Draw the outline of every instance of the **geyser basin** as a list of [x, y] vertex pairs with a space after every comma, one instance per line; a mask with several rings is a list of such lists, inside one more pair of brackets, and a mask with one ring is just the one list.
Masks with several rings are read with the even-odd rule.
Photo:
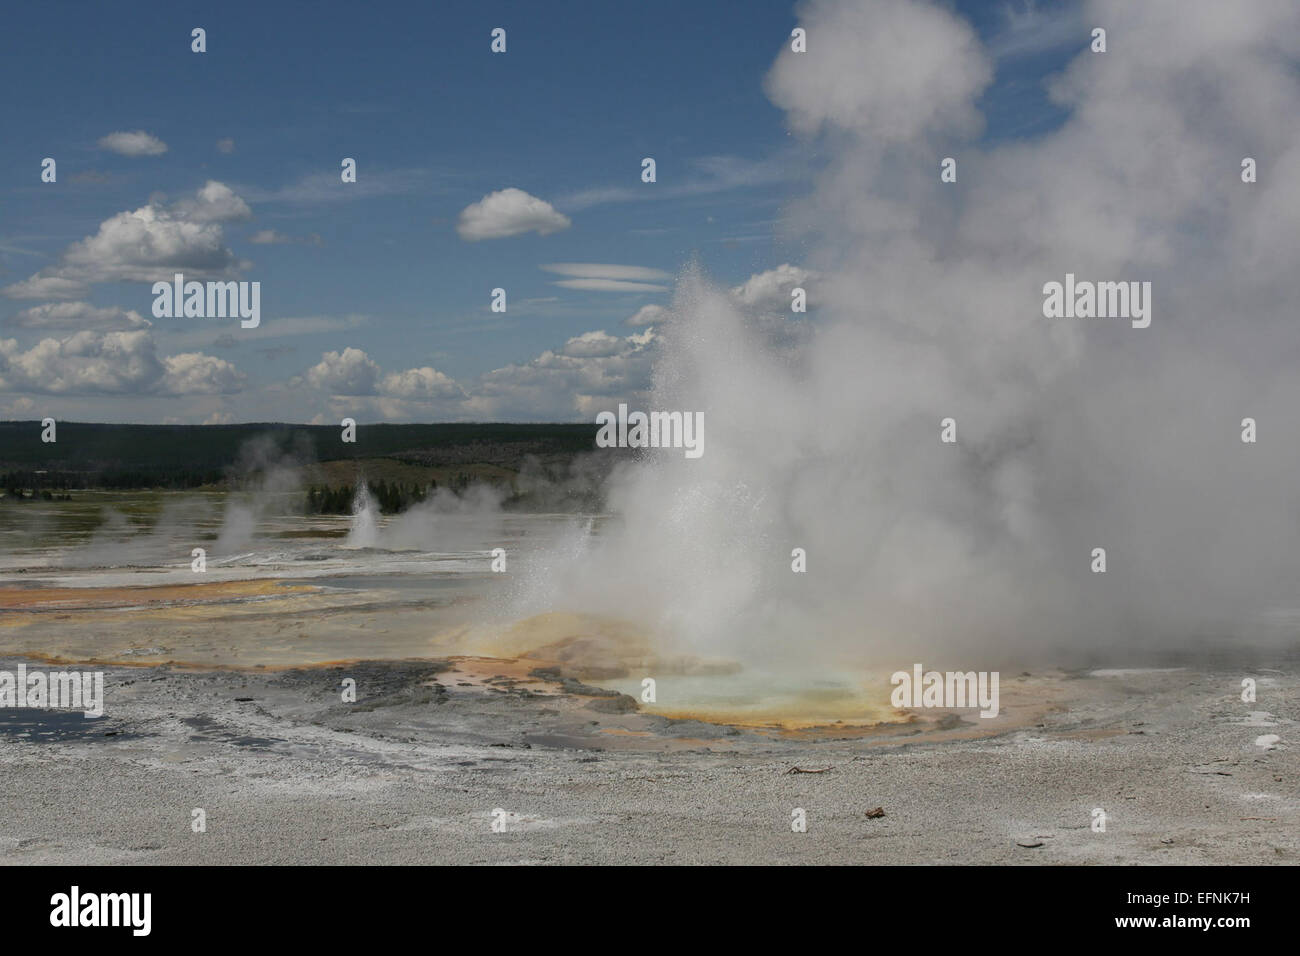
[[[610, 616], [551, 611], [527, 618], [499, 630], [478, 629], [449, 636], [437, 643], [450, 651], [536, 661], [539, 667], [553, 668], [565, 677], [621, 692], [634, 699], [643, 713], [748, 726], [806, 727], [835, 724], [861, 726], [909, 720], [908, 714], [890, 706], [888, 673], [835, 669], [770, 669], [721, 658], [706, 658], [684, 653], [668, 653], [633, 622]], [[654, 702], [645, 699], [647, 678], [654, 681]]]
[[725, 674], [651, 676], [655, 681], [655, 702], [642, 702], [642, 678], [624, 678], [601, 681], [602, 685], [625, 693], [638, 701], [643, 712], [675, 718], [692, 718], [744, 726], [776, 726], [798, 728], [836, 724], [859, 726], [908, 720], [907, 714], [888, 705], [887, 684], [877, 675], [812, 672], [792, 674], [746, 668]]

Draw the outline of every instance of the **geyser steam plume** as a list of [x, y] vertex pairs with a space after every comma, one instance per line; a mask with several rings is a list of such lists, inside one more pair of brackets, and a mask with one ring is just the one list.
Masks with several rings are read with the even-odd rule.
[[[810, 194], [787, 209], [786, 228], [810, 242], [814, 313], [774, 323], [688, 273], [662, 328], [650, 408], [704, 412], [710, 441], [704, 458], [687, 461], [678, 450], [655, 451], [617, 481], [610, 501], [622, 524], [546, 579], [555, 603], [632, 617], [685, 649], [757, 658], [962, 659], [1037, 646], [1174, 648], [1202, 641], [1269, 639], [1268, 610], [1293, 601], [1300, 573], [1300, 388], [1295, 265], [1300, 217], [1300, 6], [1290, 2], [1093, 2], [1084, 7], [1079, 38], [1048, 91], [1068, 115], [1058, 128], [1028, 138], [982, 146], [979, 101], [1001, 67], [970, 26], [944, 6], [903, 0], [825, 2], [800, 7], [808, 52], [781, 52], [765, 84], [793, 131], [830, 158]], [[1126, 319], [1045, 318], [1044, 285], [1070, 274], [1093, 280], [1152, 282], [1152, 325], [1138, 330]], [[1091, 25], [1107, 29], [1109, 52], [1090, 52]], [[940, 443], [940, 420], [955, 419], [957, 443]], [[792, 548], [807, 550], [807, 574], [791, 572]], [[1242, 158], [1258, 161], [1259, 182], [1242, 182]], [[957, 182], [940, 182], [943, 158], [957, 159]], [[1241, 441], [1243, 418], [1258, 421], [1258, 442]], [[1106, 549], [1106, 573], [1093, 573], [1093, 548]]]
[[366, 548], [375, 546], [379, 536], [379, 510], [370, 494], [367, 481], [363, 475], [358, 478], [352, 506], [352, 520], [347, 539], [348, 546]]

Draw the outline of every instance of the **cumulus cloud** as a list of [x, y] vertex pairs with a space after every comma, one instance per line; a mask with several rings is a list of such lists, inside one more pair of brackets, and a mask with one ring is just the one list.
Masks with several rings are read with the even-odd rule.
[[70, 245], [57, 263], [22, 281], [5, 287], [5, 294], [14, 298], [75, 298], [83, 295], [92, 283], [127, 280], [150, 281], [170, 279], [175, 272], [182, 272], [190, 279], [232, 278], [243, 265], [225, 244], [221, 223], [248, 218], [252, 213], [246, 203], [225, 184], [210, 180], [192, 196], [170, 205], [153, 202], [134, 211], [119, 213], [102, 223], [97, 233]]
[[593, 358], [610, 356], [619, 352], [623, 344], [622, 340], [603, 331], [596, 330], [587, 332], [568, 340], [562, 350], [562, 355], [580, 358]]
[[106, 331], [148, 328], [152, 324], [136, 312], [115, 307], [98, 308], [82, 301], [47, 303], [18, 312], [4, 320], [4, 325], [13, 328], [55, 330], [93, 330]]
[[320, 362], [298, 378], [291, 380], [291, 385], [304, 384], [330, 394], [332, 412], [374, 417], [381, 420], [396, 421], [419, 417], [460, 418], [466, 393], [452, 378], [431, 367], [425, 366], [384, 374], [380, 366], [361, 349], [348, 347], [340, 351], [324, 353]]
[[[533, 360], [496, 369], [482, 376], [472, 389], [464, 408], [471, 417], [492, 420], [592, 420], [596, 411], [615, 408], [620, 401], [638, 401], [650, 387], [654, 354], [655, 333], [650, 329], [620, 339], [598, 332], [576, 337], [560, 352], [546, 350]], [[568, 354], [571, 347], [579, 354]]]
[[380, 394], [394, 398], [429, 401], [439, 399], [452, 399], [464, 397], [464, 392], [457, 383], [443, 373], [427, 366], [389, 374], [383, 378], [379, 385]]
[[138, 130], [133, 132], [113, 132], [101, 138], [98, 142], [100, 148], [128, 157], [155, 156], [167, 152], [168, 147], [163, 141], [146, 132]]
[[353, 347], [322, 354], [322, 360], [290, 384], [303, 384], [330, 394], [332, 412], [368, 415], [391, 421], [412, 419], [551, 421], [592, 420], [595, 412], [644, 395], [649, 387], [655, 347], [655, 333], [649, 329], [622, 338], [597, 330], [570, 338], [560, 350], [546, 350], [532, 360], [492, 370], [466, 386], [428, 366], [386, 373], [363, 350]]
[[661, 305], [649, 304], [642, 307], [625, 321], [626, 325], [632, 327], [640, 327], [654, 324], [664, 320], [668, 311]]
[[338, 395], [369, 395], [374, 393], [376, 382], [380, 375], [380, 368], [363, 350], [353, 347], [347, 347], [343, 350], [323, 353], [321, 361], [306, 372], [304, 378], [310, 386]]
[[30, 416], [36, 407], [36, 403], [30, 398], [26, 396], [21, 396], [6, 404], [0, 404], [0, 417], [11, 420], [16, 420]]
[[201, 394], [225, 394], [237, 391], [246, 378], [229, 361], [199, 353], [179, 353], [163, 358], [165, 373], [159, 385], [161, 390], [176, 395]]
[[467, 207], [461, 212], [457, 226], [458, 234], [467, 242], [516, 236], [534, 231], [543, 236], [568, 228], [571, 224], [569, 218], [558, 212], [548, 203], [517, 188], [512, 187], [487, 194], [482, 200]]
[[252, 214], [247, 204], [225, 183], [209, 180], [199, 189], [193, 199], [182, 199], [173, 206], [169, 213], [175, 217], [203, 223], [210, 222], [226, 222], [250, 219]]
[[237, 391], [245, 378], [230, 362], [197, 353], [159, 357], [149, 330], [103, 332], [87, 330], [62, 338], [45, 338], [25, 352], [14, 339], [0, 340], [0, 390], [50, 394], [213, 394]]
[[74, 298], [87, 294], [88, 288], [86, 283], [72, 279], [51, 275], [38, 274], [5, 287], [3, 291], [7, 296], [18, 299], [65, 298]]
[[812, 299], [809, 283], [816, 275], [813, 271], [786, 263], [773, 269], [752, 275], [746, 282], [732, 289], [731, 295], [738, 305], [767, 312], [790, 312], [793, 288], [802, 286]]

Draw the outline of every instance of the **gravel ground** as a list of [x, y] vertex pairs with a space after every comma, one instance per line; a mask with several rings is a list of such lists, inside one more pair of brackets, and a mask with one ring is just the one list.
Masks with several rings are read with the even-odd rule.
[[[1256, 670], [1258, 703], [1240, 702], [1241, 674], [1190, 669], [1056, 675], [1040, 689], [1059, 704], [1026, 725], [945, 735], [925, 726], [900, 725], [855, 738], [828, 732], [788, 735], [648, 716], [614, 698], [578, 694], [570, 684], [460, 681], [455, 660], [369, 663], [277, 672], [196, 671], [162, 667], [106, 669], [109, 709], [102, 721], [51, 711], [0, 711], [0, 859], [9, 864], [446, 863], [684, 863], [1294, 864], [1300, 860], [1300, 801], [1295, 716], [1300, 683], [1295, 667]], [[357, 680], [358, 703], [342, 703], [337, 688], [344, 675]], [[790, 828], [794, 809], [806, 811], [807, 832]], [[205, 810], [206, 833], [191, 827], [195, 808]], [[1095, 808], [1105, 812], [1105, 832], [1092, 829]], [[1278, 736], [1271, 749], [1256, 740]]]

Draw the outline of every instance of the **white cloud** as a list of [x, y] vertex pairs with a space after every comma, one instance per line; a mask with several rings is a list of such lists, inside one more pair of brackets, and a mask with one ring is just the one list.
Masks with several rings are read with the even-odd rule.
[[598, 409], [616, 407], [619, 401], [638, 401], [648, 390], [656, 343], [655, 333], [650, 329], [621, 338], [596, 330], [571, 338], [559, 351], [547, 350], [529, 362], [514, 364], [488, 372], [471, 385], [463, 386], [445, 374], [427, 366], [386, 374], [363, 350], [352, 347], [322, 355], [322, 361], [289, 384], [293, 386], [304, 384], [330, 394], [332, 411], [393, 421], [415, 419], [554, 421], [589, 420]]
[[196, 193], [194, 199], [184, 199], [176, 203], [170, 212], [173, 216], [199, 222], [224, 222], [251, 219], [252, 213], [247, 204], [226, 184], [209, 179]]
[[24, 310], [9, 317], [2, 323], [7, 327], [28, 329], [61, 330], [92, 330], [105, 331], [147, 328], [152, 324], [136, 312], [115, 307], [98, 308], [86, 302], [74, 302], [48, 303]]
[[235, 141], [231, 138], [224, 138], [217, 141], [216, 147], [222, 154], [232, 154], [235, 148]]
[[369, 395], [374, 393], [376, 382], [380, 375], [380, 368], [363, 350], [352, 347], [348, 347], [340, 351], [323, 352], [321, 362], [307, 371], [304, 377], [309, 385], [337, 395]]
[[339, 352], [324, 352], [321, 362], [306, 371], [302, 377], [291, 380], [290, 385], [305, 384], [329, 393], [331, 400], [331, 411], [392, 421], [421, 417], [460, 417], [460, 407], [467, 394], [456, 382], [442, 372], [427, 366], [387, 374], [361, 349], [348, 347]]
[[229, 361], [199, 353], [180, 353], [163, 358], [165, 373], [160, 384], [161, 390], [175, 395], [200, 394], [227, 394], [238, 390], [245, 377]]
[[45, 338], [24, 353], [14, 339], [0, 340], [0, 389], [45, 394], [215, 394], [235, 391], [244, 383], [244, 376], [231, 363], [195, 352], [159, 358], [149, 330], [100, 332], [88, 329], [63, 338]]
[[617, 354], [623, 346], [623, 340], [605, 332], [597, 330], [587, 332], [568, 340], [562, 350], [562, 355], [580, 358], [589, 358], [604, 357]]
[[453, 380], [444, 374], [430, 367], [420, 367], [390, 374], [384, 377], [379, 386], [379, 393], [390, 397], [414, 400], [427, 400], [457, 398], [464, 397], [464, 392]]
[[769, 312], [789, 312], [792, 304], [791, 292], [796, 287], [803, 287], [811, 301], [812, 293], [809, 284], [817, 275], [810, 270], [786, 263], [770, 270], [752, 275], [746, 282], [732, 289], [731, 296], [739, 305]]
[[5, 405], [0, 405], [0, 417], [10, 420], [16, 420], [28, 417], [36, 409], [36, 403], [30, 398], [26, 396], [22, 396]]
[[632, 292], [650, 292], [667, 291], [668, 287], [648, 280], [668, 278], [670, 274], [662, 270], [637, 266], [591, 263], [555, 263], [540, 265], [541, 269], [557, 274], [575, 277], [557, 281], [551, 284], [567, 288], [589, 291]]
[[131, 280], [146, 281], [167, 280], [176, 272], [184, 272], [188, 278], [230, 278], [244, 266], [225, 245], [221, 222], [246, 219], [252, 214], [247, 204], [224, 183], [208, 181], [193, 196], [168, 206], [152, 202], [132, 212], [121, 212], [100, 224], [98, 233], [75, 242], [64, 251], [59, 262], [16, 284], [5, 286], [4, 293], [11, 298], [73, 298], [86, 294], [87, 286], [100, 282]]
[[272, 229], [264, 229], [256, 232], [249, 236], [249, 241], [255, 244], [297, 244], [322, 245], [322, 240], [319, 234], [313, 233], [303, 237], [297, 237], [281, 233]]
[[539, 266], [543, 270], [570, 277], [621, 280], [656, 280], [670, 278], [670, 273], [658, 269], [636, 266], [589, 263], [554, 263]]
[[550, 204], [519, 189], [512, 187], [487, 194], [482, 200], [467, 207], [461, 212], [456, 231], [466, 242], [515, 236], [534, 231], [544, 236], [567, 228], [572, 224], [569, 219], [555, 210]]
[[225, 245], [221, 223], [250, 217], [248, 205], [224, 183], [209, 181], [191, 197], [168, 206], [154, 202], [134, 211], [118, 213], [101, 224], [97, 233], [72, 244], [64, 251], [59, 262], [22, 281], [5, 287], [4, 294], [14, 298], [72, 298], [84, 295], [87, 287], [94, 283], [125, 280], [152, 281], [169, 278], [178, 271], [193, 279], [231, 278], [243, 265]]
[[2, 290], [7, 297], [21, 299], [69, 299], [85, 295], [88, 290], [88, 284], [72, 279], [49, 275], [37, 274], [6, 287]]
[[554, 285], [572, 289], [588, 291], [626, 292], [655, 292], [668, 291], [668, 287], [652, 283], [636, 282], [610, 279], [590, 278], [588, 279], [571, 279], [555, 281]]
[[625, 320], [626, 325], [632, 327], [641, 327], [655, 324], [664, 320], [668, 313], [665, 307], [653, 304], [649, 304], [642, 307], [632, 316]]
[[[489, 420], [590, 420], [597, 410], [615, 408], [620, 401], [636, 403], [644, 397], [649, 388], [656, 342], [653, 330], [648, 330], [619, 339], [600, 333], [588, 333], [570, 340], [564, 352], [576, 343], [585, 343], [595, 354], [565, 354], [548, 350], [527, 363], [514, 364], [488, 372], [469, 390], [470, 396], [463, 406], [470, 417]], [[577, 351], [588, 351], [580, 344]]]
[[155, 156], [167, 152], [168, 147], [164, 142], [149, 133], [137, 130], [133, 132], [113, 132], [101, 138], [98, 142], [100, 148], [128, 157]]

